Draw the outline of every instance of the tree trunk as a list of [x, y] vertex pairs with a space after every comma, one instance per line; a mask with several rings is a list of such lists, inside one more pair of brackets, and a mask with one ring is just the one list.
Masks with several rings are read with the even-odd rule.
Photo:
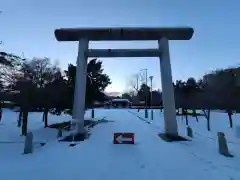
[[22, 117], [23, 117], [22, 120], [23, 121], [22, 124], [22, 135], [26, 136], [27, 134], [27, 130], [28, 116], [28, 112], [26, 108], [25, 107], [23, 111], [22, 114], [23, 112]]
[[192, 109], [192, 116], [196, 116], [196, 109]]
[[196, 121], [199, 122], [198, 119], [196, 111], [196, 109], [193, 109], [192, 112], [193, 112], [193, 116], [196, 117]]
[[233, 111], [229, 110], [227, 112], [229, 119], [230, 128], [233, 128], [232, 113], [232, 112]]
[[197, 115], [194, 117], [196, 117], [196, 121], [199, 122]]
[[207, 118], [208, 116], [208, 131], [210, 131], [211, 130], [210, 125], [210, 109], [208, 109]]
[[45, 115], [43, 110], [43, 112], [42, 121], [45, 122]]
[[210, 125], [210, 109], [206, 110], [208, 111], [207, 114], [203, 108], [203, 110], [204, 114], [207, 120], [207, 130], [210, 131], [211, 130]]
[[20, 108], [20, 110], [18, 118], [17, 126], [20, 127], [21, 127], [22, 121], [22, 116], [23, 112], [22, 114], [22, 108]]
[[207, 121], [207, 130], [210, 131], [211, 130], [210, 127], [210, 122], [208, 118]]
[[187, 127], [189, 125], [187, 113], [185, 116], [186, 122]]
[[0, 108], [0, 123], [2, 119], [2, 108]]
[[44, 114], [43, 112], [44, 120], [44, 127], [48, 127], [48, 109], [44, 108]]
[[185, 122], [187, 126], [189, 125], [188, 120], [187, 114], [187, 110], [183, 109], [182, 110], [182, 116], [185, 116], [185, 120], [187, 120]]

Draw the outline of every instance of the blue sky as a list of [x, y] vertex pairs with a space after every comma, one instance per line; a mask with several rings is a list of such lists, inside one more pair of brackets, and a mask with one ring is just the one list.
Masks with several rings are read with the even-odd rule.
[[[53, 61], [57, 60], [62, 68], [67, 68], [67, 63], [76, 63], [77, 47], [77, 43], [73, 42], [56, 42], [54, 35], [54, 29], [64, 27], [106, 27], [136, 26], [143, 27], [190, 26], [194, 28], [195, 32], [191, 41], [174, 41], [170, 42], [172, 70], [174, 80], [181, 79], [186, 79], [190, 77], [200, 78], [205, 73], [217, 68], [240, 65], [240, 53], [239, 49], [240, 45], [240, 25], [239, 21], [240, 13], [239, 9], [240, 5], [240, 1], [234, 0], [180, 0], [91, 0], [43, 0], [39, 1], [27, 0], [1, 0], [0, 10], [3, 11], [0, 15], [0, 39], [5, 43], [0, 46], [0, 51], [12, 52], [21, 55], [23, 51], [27, 58], [38, 57], [50, 57]], [[127, 89], [127, 85], [132, 75], [138, 73], [140, 69], [147, 68], [148, 74], [154, 76], [153, 82], [154, 88], [161, 88], [159, 58], [111, 58], [103, 60], [105, 72], [110, 75], [113, 83], [107, 89], [107, 91], [123, 91]], [[94, 42], [89, 47], [96, 48], [153, 48], [158, 46], [156, 42]]]

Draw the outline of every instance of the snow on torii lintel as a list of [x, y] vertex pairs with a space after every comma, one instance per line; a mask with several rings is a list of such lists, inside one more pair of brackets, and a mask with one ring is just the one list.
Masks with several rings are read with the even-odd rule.
[[190, 40], [192, 37], [194, 32], [193, 28], [187, 27], [107, 27], [95, 28], [97, 27], [93, 28], [66, 28], [56, 29], [55, 32], [55, 36], [58, 41], [77, 41], [80, 39], [86, 39], [94, 41], [108, 41], [129, 40], [158, 40], [164, 37], [168, 38], [170, 40]]

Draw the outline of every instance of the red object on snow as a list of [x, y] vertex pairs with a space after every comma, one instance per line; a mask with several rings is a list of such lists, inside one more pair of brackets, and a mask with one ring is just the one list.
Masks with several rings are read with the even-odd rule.
[[114, 133], [114, 137], [113, 142], [115, 144], [134, 144], [134, 133]]

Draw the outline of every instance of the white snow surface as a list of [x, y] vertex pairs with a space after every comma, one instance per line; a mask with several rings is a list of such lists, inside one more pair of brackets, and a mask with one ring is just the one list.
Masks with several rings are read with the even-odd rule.
[[[163, 130], [163, 114], [158, 110], [154, 110], [154, 120], [147, 119], [151, 124], [144, 123], [144, 109], [139, 112], [134, 109], [96, 109], [95, 112], [96, 119], [104, 117], [112, 122], [98, 124], [91, 130], [92, 134], [89, 139], [84, 141], [73, 147], [69, 147], [69, 143], [63, 142], [57, 142], [56, 138], [57, 132], [53, 129], [43, 128], [42, 113], [30, 113], [29, 120], [29, 131], [33, 131], [35, 144], [33, 154], [27, 155], [22, 155], [24, 137], [20, 137], [20, 129], [16, 127], [17, 121], [17, 113], [5, 109], [3, 113], [3, 118], [0, 124], [0, 179], [19, 180], [31, 179], [34, 180], [75, 180], [79, 179], [90, 180], [193, 180], [236, 180], [240, 179], [240, 154], [239, 150], [240, 144], [240, 140], [236, 138], [232, 129], [228, 128], [228, 121], [224, 114], [215, 112], [211, 113], [212, 123], [212, 132], [206, 130], [206, 121], [203, 117], [199, 118], [199, 123], [193, 118], [189, 118], [189, 124], [193, 128], [194, 134], [192, 141], [184, 142], [165, 142], [156, 135]], [[232, 158], [227, 158], [219, 154], [217, 145], [216, 134], [219, 130], [226, 133], [226, 137], [229, 142], [229, 150], [235, 156]], [[113, 144], [113, 132], [131, 132], [135, 133], [136, 145], [119, 145]], [[70, 120], [71, 116], [57, 116], [49, 115], [49, 124], [57, 122]], [[178, 117], [179, 134], [185, 137], [185, 123]], [[240, 116], [234, 115], [234, 126], [237, 124]], [[42, 147], [37, 143], [43, 141], [48, 142]], [[90, 117], [91, 112], [87, 112], [85, 117]]]

